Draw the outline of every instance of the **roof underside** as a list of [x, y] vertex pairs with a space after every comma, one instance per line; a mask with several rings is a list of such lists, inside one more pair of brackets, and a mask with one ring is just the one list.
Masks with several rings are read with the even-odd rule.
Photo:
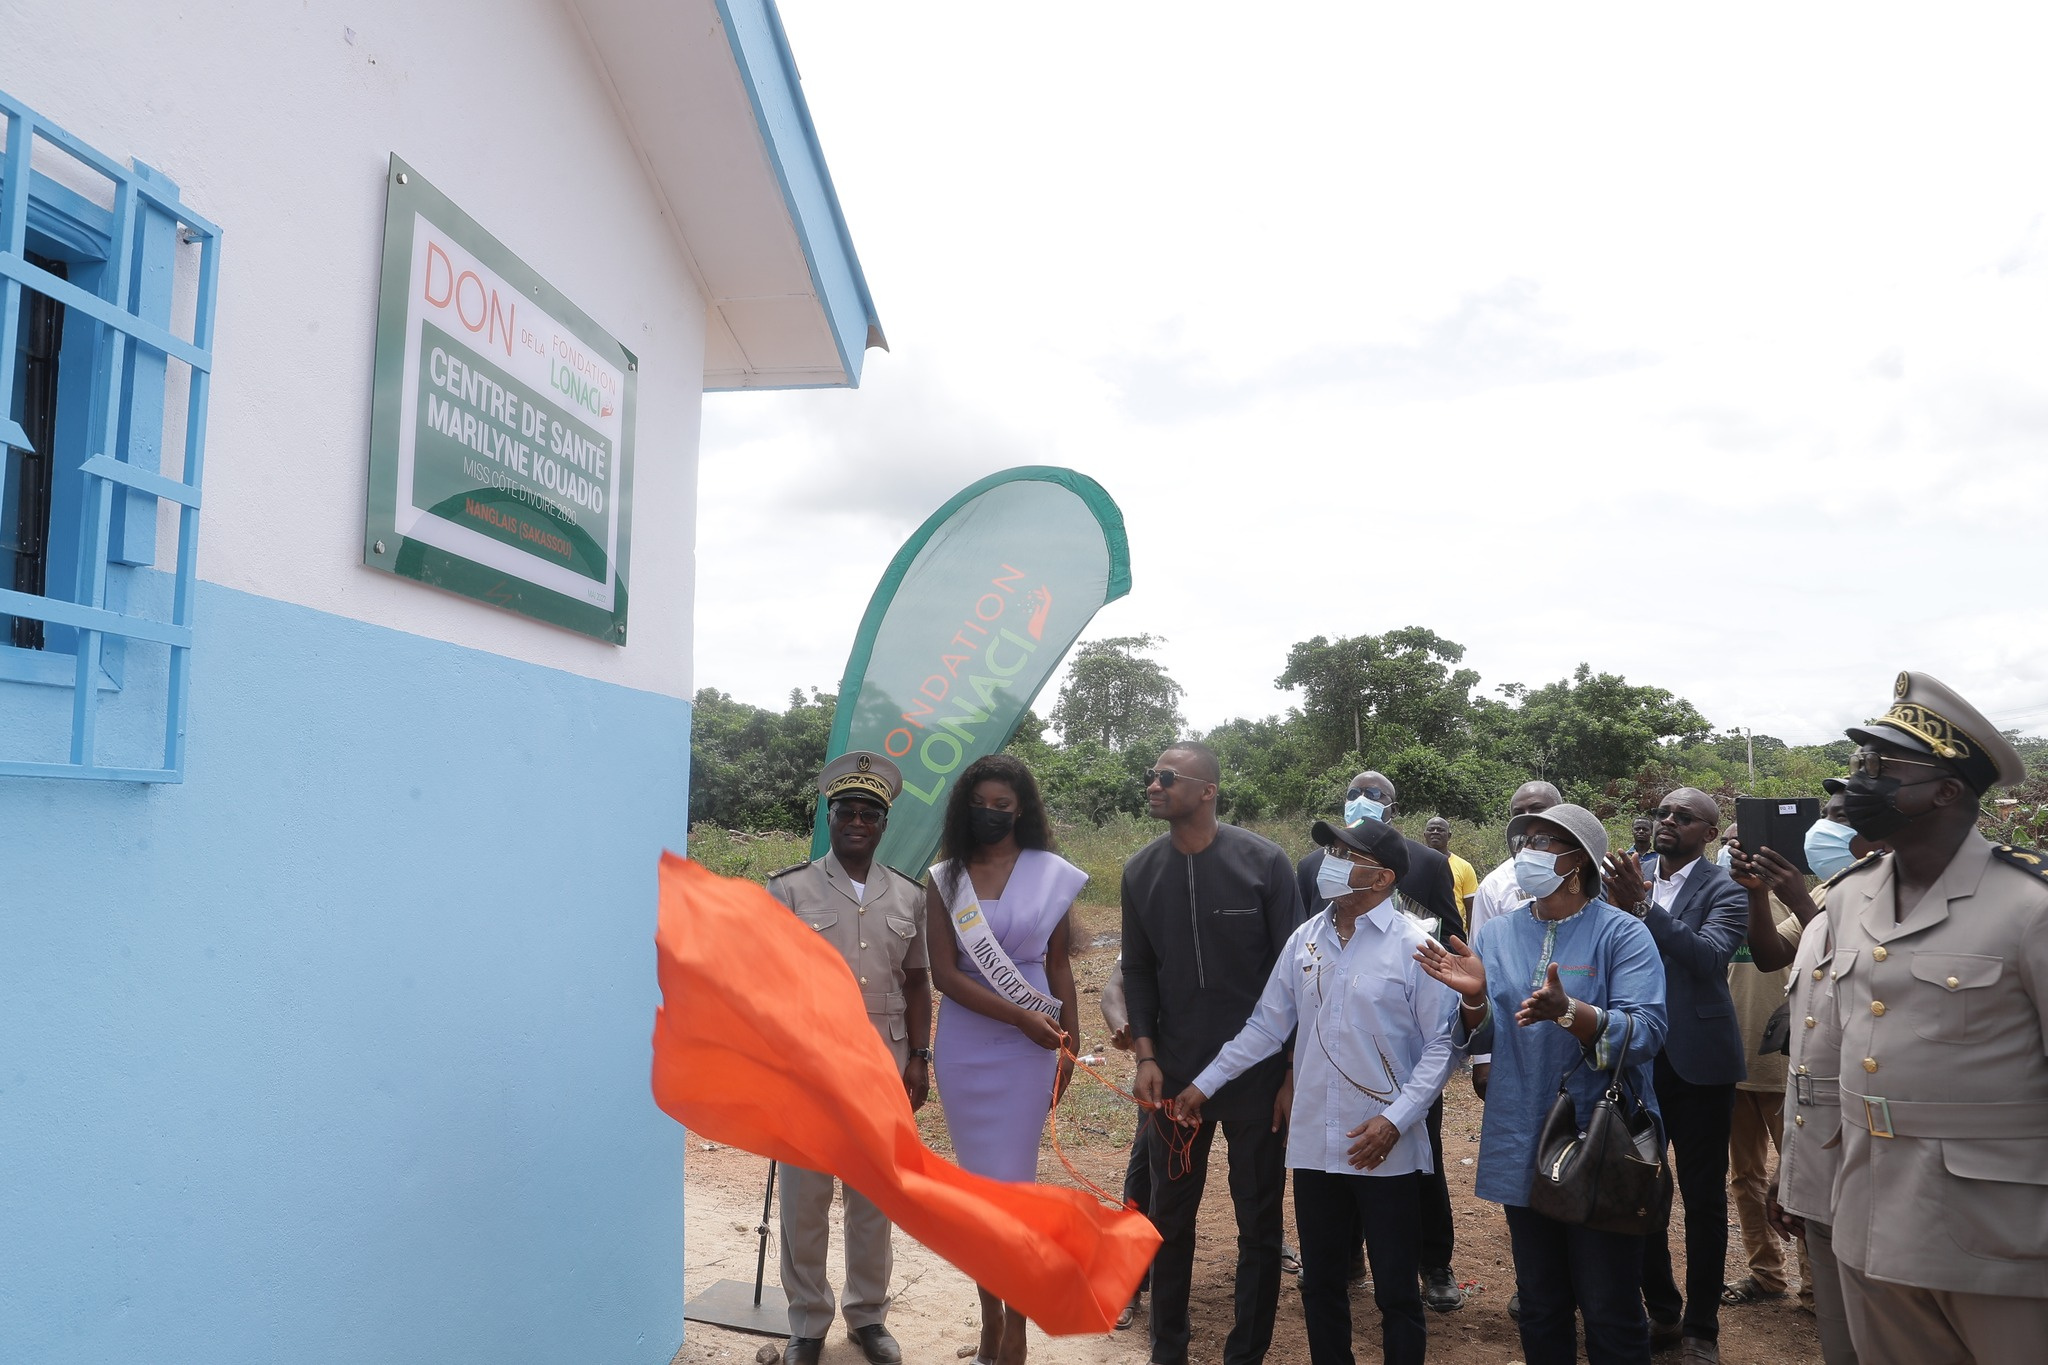
[[619, 112], [708, 303], [704, 382], [707, 389], [857, 386], [865, 349], [885, 342], [814, 131], [774, 0], [567, 0], [617, 100]]

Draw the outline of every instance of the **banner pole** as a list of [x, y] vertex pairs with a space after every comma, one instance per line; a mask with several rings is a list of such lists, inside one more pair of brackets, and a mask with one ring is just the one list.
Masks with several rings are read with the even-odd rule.
[[772, 1158], [769, 1165], [761, 1221], [757, 1228], [759, 1243], [757, 1258], [757, 1271], [753, 1294], [753, 1304], [757, 1308], [761, 1305], [765, 1271], [765, 1258], [769, 1235], [769, 1220], [775, 1188], [778, 1163]]

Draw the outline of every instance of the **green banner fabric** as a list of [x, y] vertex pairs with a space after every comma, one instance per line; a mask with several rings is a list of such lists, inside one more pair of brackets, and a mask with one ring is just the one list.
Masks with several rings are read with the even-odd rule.
[[[952, 778], [970, 761], [1006, 745], [1034, 699], [1099, 608], [1130, 591], [1128, 546], [1120, 510], [1097, 482], [1067, 468], [1026, 466], [996, 473], [964, 489], [926, 520], [890, 561], [862, 620], [840, 689], [827, 760], [853, 749], [885, 753], [901, 767], [905, 784], [877, 854], [885, 864], [919, 878], [937, 849]], [[822, 804], [814, 831], [813, 856], [829, 847]]]

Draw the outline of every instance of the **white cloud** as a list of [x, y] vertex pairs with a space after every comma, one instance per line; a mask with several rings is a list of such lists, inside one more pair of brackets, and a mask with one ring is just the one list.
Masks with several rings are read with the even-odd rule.
[[1877, 11], [1726, 7], [1691, 18], [1644, 10], [1299, 7], [1261, 17], [1223, 6], [860, 7], [784, 0], [784, 20], [894, 354], [871, 353], [859, 393], [722, 395], [706, 401], [696, 681], [773, 705], [794, 685], [834, 685], [873, 583], [905, 534], [954, 490], [1009, 463], [1067, 463], [1100, 479], [1126, 511], [1136, 587], [1099, 617], [1097, 634], [1159, 633], [1196, 725], [1285, 707], [1272, 684], [1293, 641], [1421, 623], [1463, 643], [1486, 685], [1563, 677], [1579, 660], [1687, 695], [1715, 722], [1816, 741], [1880, 706], [1899, 667], [1932, 671], [1986, 707], [2048, 729], [2048, 639], [2040, 629], [2036, 509], [2048, 504], [2048, 183], [2034, 146], [2043, 117], [2037, 17], [1887, 20]]

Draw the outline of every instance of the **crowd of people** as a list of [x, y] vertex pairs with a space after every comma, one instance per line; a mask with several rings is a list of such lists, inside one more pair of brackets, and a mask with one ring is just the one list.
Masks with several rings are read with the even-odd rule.
[[[1314, 1365], [1352, 1361], [1351, 1286], [1369, 1272], [1386, 1362], [1425, 1360], [1429, 1313], [1462, 1307], [1441, 1133], [1443, 1091], [1466, 1058], [1483, 1109], [1474, 1192], [1503, 1208], [1516, 1285], [1510, 1303], [1527, 1365], [1623, 1364], [1674, 1348], [1685, 1361], [1717, 1361], [1722, 1307], [1802, 1296], [1827, 1365], [1999, 1365], [2041, 1359], [2048, 1336], [2048, 860], [1978, 833], [1983, 795], [2025, 777], [2018, 753], [1982, 714], [1934, 678], [1901, 673], [1889, 711], [1847, 734], [1859, 747], [1803, 840], [1804, 869], [1777, 847], [1744, 848], [1710, 794], [1679, 788], [1631, 825], [1631, 847], [1611, 851], [1603, 821], [1538, 779], [1514, 792], [1506, 831], [1512, 856], [1485, 876], [1448, 851], [1449, 823], [1431, 818], [1419, 843], [1393, 828], [1398, 792], [1381, 772], [1358, 773], [1298, 867], [1274, 842], [1217, 818], [1217, 758], [1198, 741], [1175, 743], [1145, 776], [1148, 808], [1167, 828], [1122, 869], [1122, 959], [1101, 1001], [1114, 1043], [1133, 1052], [1141, 1121], [1123, 1191], [1161, 1235], [1151, 1272], [1117, 1326], [1147, 1328], [1153, 1365], [1187, 1361], [1196, 1218], [1219, 1129], [1237, 1230], [1233, 1325], [1219, 1349], [1223, 1365], [1256, 1365], [1269, 1353], [1284, 1276], [1295, 1270]], [[971, 763], [951, 792], [939, 861], [922, 887], [872, 859], [901, 778], [880, 754], [837, 758], [821, 779], [832, 852], [770, 878], [770, 891], [845, 953], [917, 1107], [929, 1093], [931, 988], [943, 995], [936, 1048], [940, 1098], [961, 1166], [1004, 1180], [1034, 1180], [1045, 1114], [1068, 1082], [1079, 1022], [1066, 923], [1087, 875], [1059, 857], [1030, 771], [1002, 754]], [[815, 1363], [835, 1312], [823, 1266], [831, 1177], [791, 1172], [781, 1210], [791, 1365]], [[845, 1315], [851, 1336], [875, 1365], [902, 1359], [887, 1329], [888, 1224], [847, 1190]], [[977, 1365], [1018, 1365], [1026, 1354], [1024, 1319], [984, 1290]], [[1746, 1273], [1726, 1280], [1732, 1195]], [[1291, 1182], [1298, 1253], [1284, 1244], [1284, 1201]], [[1671, 1256], [1672, 1213], [1682, 1218], [1683, 1282]]]

